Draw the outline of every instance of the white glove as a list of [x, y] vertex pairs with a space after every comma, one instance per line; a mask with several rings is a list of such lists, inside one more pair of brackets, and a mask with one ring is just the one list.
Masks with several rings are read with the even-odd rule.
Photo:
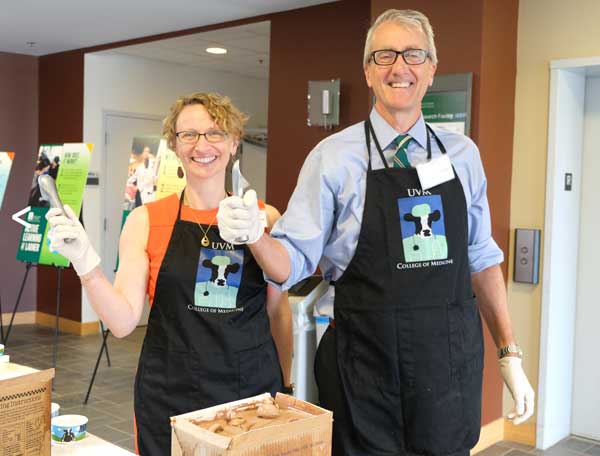
[[[76, 216], [73, 211], [68, 205], [64, 205], [64, 214], [59, 208], [52, 208], [46, 214], [46, 218], [51, 228], [48, 233], [48, 238], [50, 241], [50, 250], [59, 253], [68, 259], [72, 264], [75, 270], [79, 276], [83, 276], [95, 268], [100, 262], [100, 258], [91, 245], [88, 237], [83, 227]], [[69, 238], [69, 242], [64, 241]]]
[[219, 232], [221, 238], [227, 242], [233, 244], [254, 244], [262, 235], [266, 226], [266, 216], [264, 212], [259, 210], [256, 192], [248, 189], [243, 198], [236, 196], [227, 197], [220, 202], [217, 217]]
[[507, 356], [499, 360], [501, 374], [514, 400], [514, 409], [507, 415], [508, 419], [512, 420], [514, 425], [518, 425], [527, 420], [534, 413], [534, 400], [535, 394], [523, 370], [521, 357]]

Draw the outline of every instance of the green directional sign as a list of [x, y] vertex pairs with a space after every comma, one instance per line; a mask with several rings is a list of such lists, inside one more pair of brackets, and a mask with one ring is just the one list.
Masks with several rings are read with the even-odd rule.
[[464, 122], [467, 116], [466, 103], [466, 95], [464, 91], [455, 91], [453, 92], [442, 92], [426, 94], [422, 102], [422, 110], [425, 121], [433, 123], [438, 122]]
[[39, 152], [29, 197], [28, 204], [32, 209], [24, 218], [31, 226], [23, 228], [20, 239], [16, 259], [21, 261], [39, 264], [67, 267], [70, 263], [64, 256], [49, 250], [48, 227], [45, 216], [49, 209], [49, 202], [44, 199], [37, 183], [37, 177], [43, 174], [47, 174], [54, 178], [59, 196], [64, 204], [68, 204], [77, 215], [81, 211], [82, 200], [89, 167], [90, 157], [93, 148], [92, 144], [78, 143], [69, 143], [61, 145], [42, 145]]
[[434, 79], [433, 86], [431, 86], [422, 101], [422, 112], [425, 121], [440, 127], [448, 129], [466, 135], [470, 135], [470, 127], [472, 74], [466, 74], [437, 75]]

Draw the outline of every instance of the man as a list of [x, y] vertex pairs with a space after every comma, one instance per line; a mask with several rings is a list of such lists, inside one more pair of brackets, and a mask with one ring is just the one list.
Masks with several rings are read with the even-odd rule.
[[334, 283], [334, 304], [321, 300], [318, 312], [334, 317], [320, 344], [314, 367], [322, 406], [334, 410], [334, 455], [466, 455], [479, 439], [483, 353], [480, 310], [499, 349], [501, 373], [517, 405], [509, 415], [517, 425], [533, 414], [533, 391], [521, 367], [521, 353], [513, 338], [507, 307], [505, 287], [500, 266], [504, 256], [492, 238], [485, 177], [476, 145], [468, 137], [426, 126], [421, 113], [421, 102], [435, 74], [437, 59], [432, 29], [427, 18], [417, 11], [388, 10], [377, 19], [367, 34], [364, 59], [365, 77], [377, 100], [369, 118], [323, 140], [307, 157], [287, 210], [270, 234], [259, 237], [258, 207], [235, 196], [222, 201], [218, 216], [221, 237], [233, 241], [243, 236], [256, 241], [249, 247], [269, 279], [286, 289], [320, 267], [325, 279]]
[[140, 200], [136, 203], [136, 207], [149, 202], [154, 201], [155, 193], [155, 186], [157, 175], [156, 162], [149, 146], [145, 146], [141, 155], [142, 159], [140, 164], [135, 169], [134, 174], [137, 184], [136, 200]]

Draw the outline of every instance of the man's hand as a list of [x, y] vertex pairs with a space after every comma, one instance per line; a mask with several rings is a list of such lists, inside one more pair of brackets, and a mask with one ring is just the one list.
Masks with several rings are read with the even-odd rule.
[[65, 257], [72, 263], [75, 270], [80, 277], [92, 271], [100, 263], [100, 259], [90, 243], [86, 232], [71, 208], [67, 205], [64, 205], [64, 214], [59, 208], [52, 208], [46, 214], [46, 218], [51, 228], [48, 233], [48, 238], [50, 242], [49, 250], [57, 252]]
[[522, 368], [521, 362], [521, 358], [513, 356], [507, 356], [499, 359], [500, 370], [505, 383], [509, 390], [514, 400], [514, 409], [506, 416], [513, 421], [513, 424], [518, 425], [527, 420], [534, 413], [534, 400], [535, 394]]
[[226, 198], [220, 202], [217, 218], [220, 237], [227, 242], [233, 244], [252, 244], [259, 240], [264, 232], [265, 225], [265, 218], [264, 211], [259, 210], [256, 193], [254, 190], [248, 190], [243, 197], [233, 196]]

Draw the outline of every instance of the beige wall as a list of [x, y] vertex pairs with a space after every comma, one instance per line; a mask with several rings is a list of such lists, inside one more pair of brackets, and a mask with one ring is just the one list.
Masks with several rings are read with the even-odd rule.
[[[517, 51], [517, 69], [515, 111], [515, 123], [510, 221], [511, 229], [509, 275], [512, 280], [513, 268], [514, 228], [535, 228], [544, 229], [546, 166], [548, 127], [549, 65], [552, 60], [600, 56], [600, 28], [597, 23], [600, 16], [600, 1], [596, 0], [520, 0]], [[508, 289], [510, 311], [516, 336], [525, 351], [524, 367], [536, 391], [538, 379], [541, 298], [541, 283], [535, 286], [515, 283], [510, 279]], [[505, 395], [504, 405], [505, 411], [510, 403]]]

